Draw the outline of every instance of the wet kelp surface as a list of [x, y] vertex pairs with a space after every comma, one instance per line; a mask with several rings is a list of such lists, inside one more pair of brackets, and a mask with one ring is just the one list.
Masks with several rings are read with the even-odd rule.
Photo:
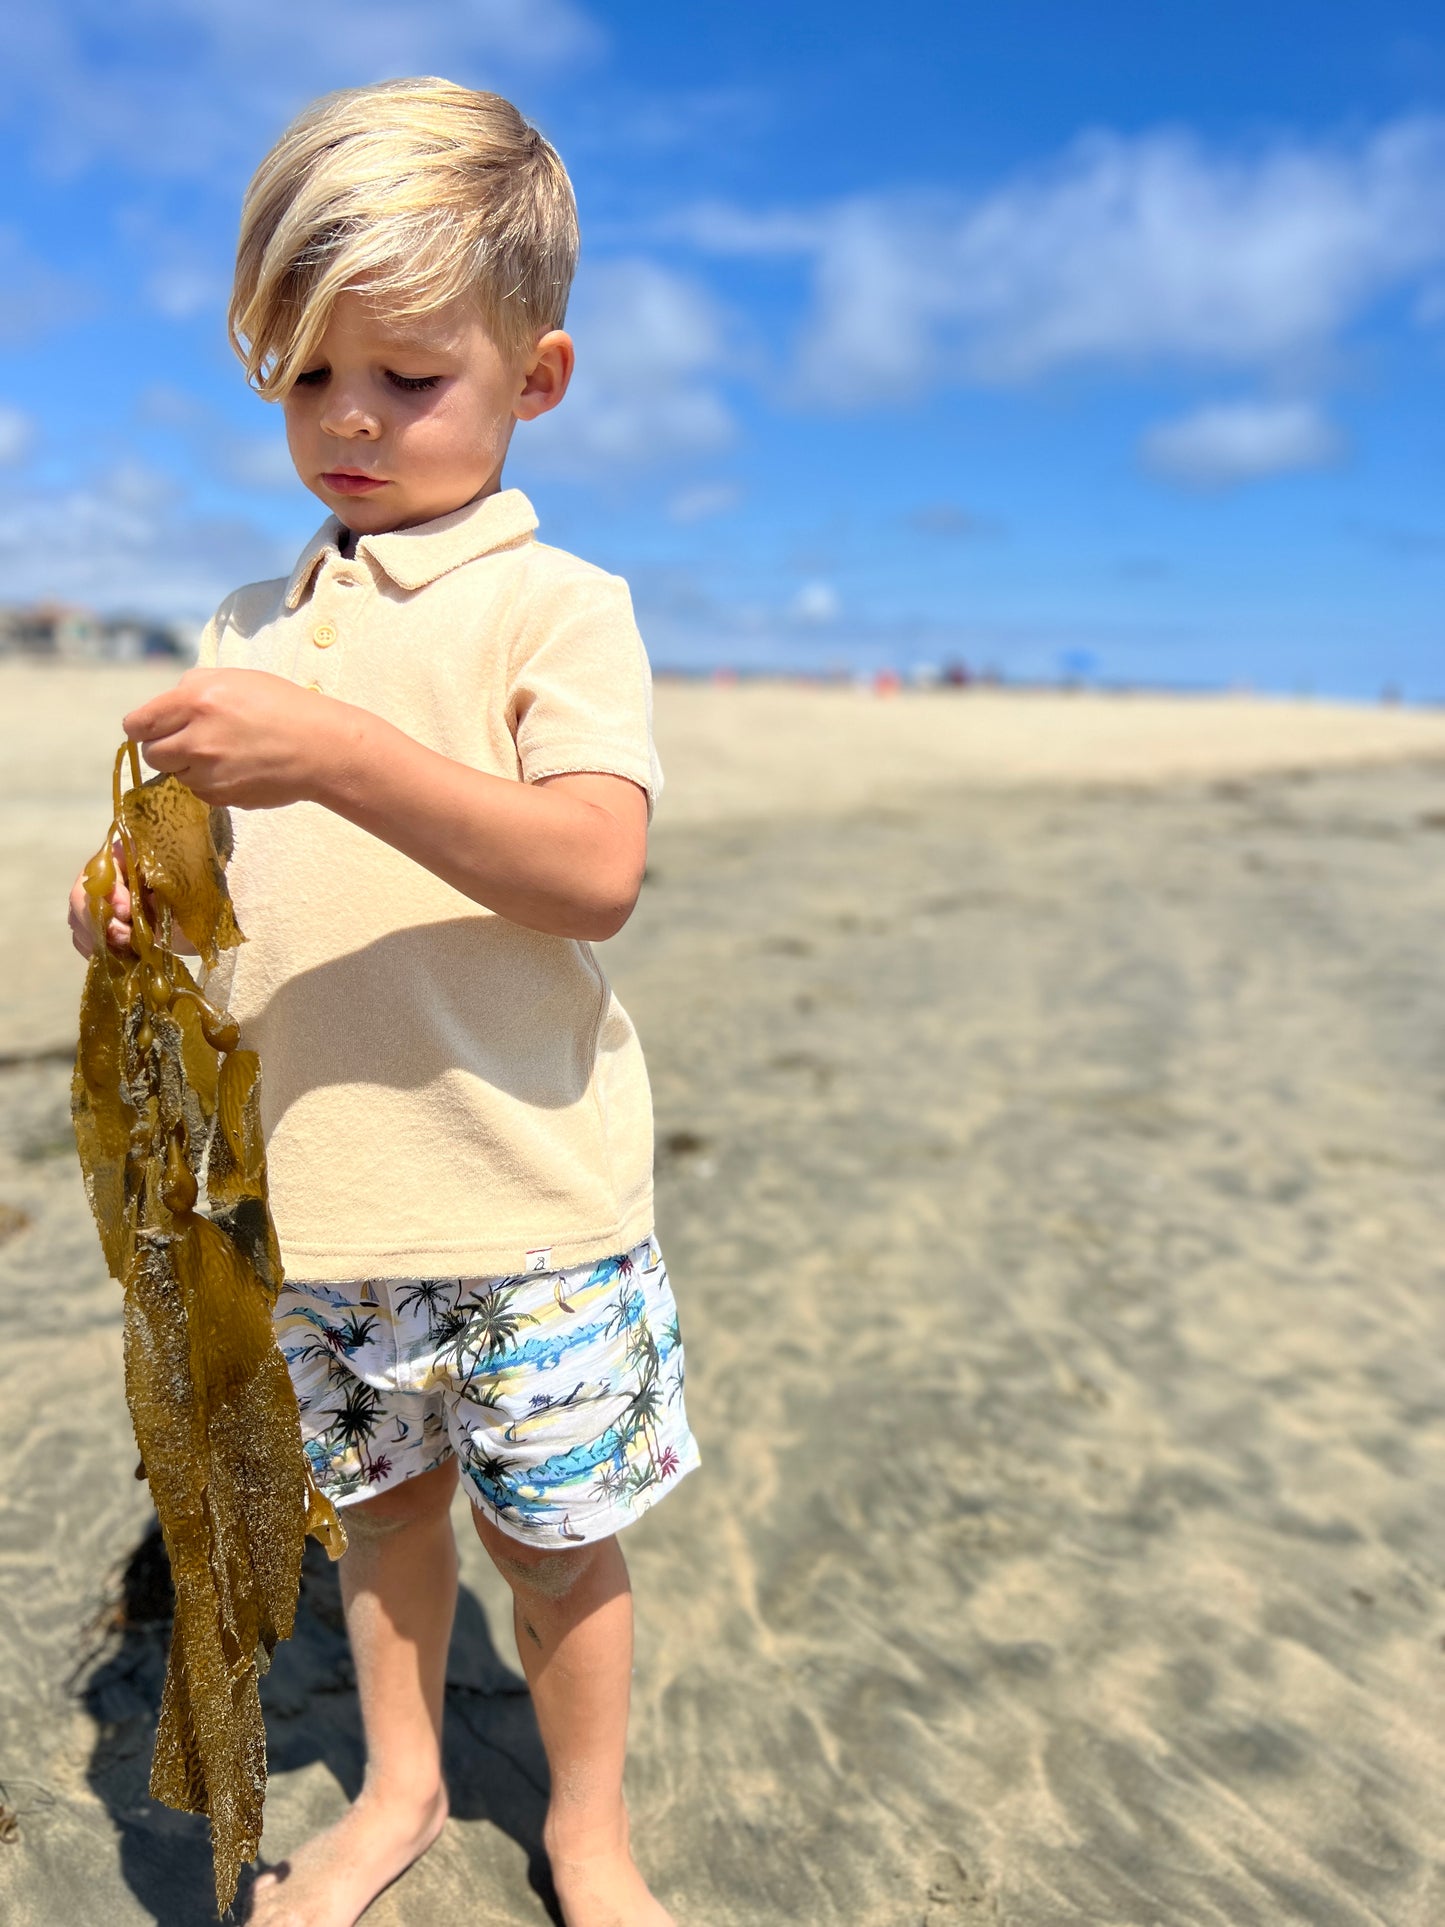
[[[255, 1858], [261, 1835], [267, 1759], [257, 1677], [293, 1629], [304, 1539], [311, 1533], [337, 1558], [346, 1542], [334, 1508], [315, 1490], [302, 1448], [295, 1397], [269, 1321], [282, 1273], [267, 1197], [256, 1053], [241, 1049], [234, 1019], [210, 1003], [174, 946], [182, 930], [208, 969], [241, 940], [225, 880], [230, 824], [171, 775], [142, 782], [133, 745], [116, 756], [112, 829], [85, 872], [87, 900], [99, 940], [85, 979], [71, 1095], [76, 1142], [107, 1267], [125, 1291], [124, 1355], [127, 1402], [175, 1582], [175, 1616], [150, 1779], [150, 1792], [168, 1806], [210, 1816], [217, 1909], [231, 1905], [242, 1863]], [[103, 941], [119, 864], [132, 886], [132, 948], [119, 954]], [[134, 781], [121, 793], [126, 757]]]

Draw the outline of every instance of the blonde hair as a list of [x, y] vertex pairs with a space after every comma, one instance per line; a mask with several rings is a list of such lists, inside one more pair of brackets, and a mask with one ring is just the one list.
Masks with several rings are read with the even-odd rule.
[[474, 294], [486, 325], [506, 354], [520, 351], [563, 321], [578, 250], [577, 212], [570, 182], [556, 151], [505, 98], [440, 79], [412, 77], [333, 93], [316, 100], [290, 125], [260, 165], [245, 195], [228, 329], [252, 386], [268, 400], [285, 395], [313, 354], [338, 294], [351, 289], [381, 301], [396, 316], [424, 315], [460, 295]]

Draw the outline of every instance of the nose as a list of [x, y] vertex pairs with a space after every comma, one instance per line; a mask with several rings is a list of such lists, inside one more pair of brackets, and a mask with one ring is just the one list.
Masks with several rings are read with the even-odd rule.
[[323, 433], [342, 439], [375, 439], [381, 434], [381, 424], [377, 416], [353, 391], [349, 392], [332, 384], [328, 389], [318, 424]]

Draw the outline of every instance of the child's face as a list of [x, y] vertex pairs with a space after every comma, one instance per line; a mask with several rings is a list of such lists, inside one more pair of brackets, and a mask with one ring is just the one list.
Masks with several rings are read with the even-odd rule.
[[470, 303], [461, 299], [419, 318], [391, 319], [359, 293], [339, 296], [319, 346], [283, 402], [290, 453], [301, 481], [352, 531], [375, 534], [426, 522], [496, 490], [515, 421], [542, 414], [560, 401], [571, 375], [573, 352], [569, 336], [553, 330], [522, 356], [506, 357]]

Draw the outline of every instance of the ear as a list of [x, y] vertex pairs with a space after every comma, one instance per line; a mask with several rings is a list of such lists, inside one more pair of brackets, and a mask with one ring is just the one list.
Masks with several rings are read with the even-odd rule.
[[517, 420], [532, 420], [556, 407], [564, 397], [571, 379], [575, 362], [575, 351], [571, 337], [563, 330], [551, 330], [540, 337], [525, 368], [514, 410]]

